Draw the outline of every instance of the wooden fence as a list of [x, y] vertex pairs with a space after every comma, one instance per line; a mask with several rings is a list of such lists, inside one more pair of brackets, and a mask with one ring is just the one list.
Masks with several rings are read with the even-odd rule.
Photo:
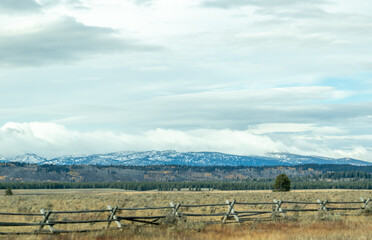
[[[191, 205], [171, 202], [169, 206], [157, 207], [127, 208], [122, 208], [117, 206], [99, 210], [65, 211], [56, 211], [41, 209], [39, 213], [20, 213], [0, 212], [0, 216], [9, 216], [8, 219], [15, 216], [40, 218], [40, 221], [22, 222], [7, 222], [1, 221], [0, 226], [3, 230], [5, 227], [8, 231], [4, 232], [0, 230], [0, 235], [17, 234], [50, 234], [79, 232], [100, 231], [104, 229], [122, 229], [129, 225], [123, 222], [132, 222], [155, 225], [164, 224], [171, 224], [179, 221], [191, 218], [198, 218], [197, 221], [203, 218], [207, 218], [209, 223], [241, 223], [245, 221], [271, 219], [278, 217], [287, 217], [287, 214], [293, 212], [318, 212], [345, 211], [344, 216], [350, 211], [366, 210], [371, 198], [365, 199], [362, 198], [361, 201], [349, 202], [321, 200], [314, 202], [303, 202], [295, 201], [275, 200], [272, 202], [240, 202], [235, 200], [222, 203]], [[80, 214], [81, 215], [90, 213], [100, 214], [107, 217], [98, 219], [74, 220], [69, 219], [53, 220], [53, 216]], [[87, 224], [93, 225], [97, 223], [105, 224], [102, 228], [88, 229], [60, 230], [54, 228], [58, 225]], [[136, 211], [140, 212], [150, 210], [165, 211], [165, 213], [160, 215], [145, 214], [137, 216], [134, 212]], [[222, 209], [221, 212], [201, 213], [197, 211], [198, 209], [207, 207], [217, 209]], [[29, 227], [38, 228], [28, 232], [10, 231], [16, 227], [22, 227], [22, 229]], [[256, 209], [245, 210], [241, 208], [252, 207]], [[117, 226], [112, 226], [113, 221]], [[260, 218], [253, 218], [258, 216]]]

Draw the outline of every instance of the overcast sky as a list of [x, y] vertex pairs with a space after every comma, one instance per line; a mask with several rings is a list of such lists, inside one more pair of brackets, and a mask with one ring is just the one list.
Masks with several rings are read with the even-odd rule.
[[0, 0], [0, 155], [7, 156], [34, 153], [47, 157], [74, 154], [103, 153], [117, 151], [172, 150], [183, 151], [216, 151], [244, 155], [264, 155], [271, 152], [285, 152], [333, 157], [352, 157], [372, 162], [372, 2], [367, 0], [123, 0]]

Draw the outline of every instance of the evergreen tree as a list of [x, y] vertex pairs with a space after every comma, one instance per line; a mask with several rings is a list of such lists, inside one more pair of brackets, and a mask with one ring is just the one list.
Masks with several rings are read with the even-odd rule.
[[7, 188], [5, 191], [5, 195], [8, 196], [13, 195], [12, 190], [11, 188]]
[[290, 180], [286, 174], [281, 174], [277, 176], [273, 187], [274, 188], [273, 191], [290, 191], [291, 186], [291, 182]]

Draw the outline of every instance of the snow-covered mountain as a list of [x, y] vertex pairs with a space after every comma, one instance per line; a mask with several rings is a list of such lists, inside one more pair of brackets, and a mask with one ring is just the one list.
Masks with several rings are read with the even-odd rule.
[[178, 165], [201, 166], [254, 166], [291, 165], [308, 164], [312, 163], [319, 164], [341, 164], [364, 165], [372, 165], [372, 163], [349, 158], [342, 158], [338, 159], [314, 156], [305, 156], [287, 153], [272, 153], [267, 156], [243, 156], [227, 154], [215, 152], [190, 152], [182, 153], [169, 150], [167, 151], [124, 152], [119, 152], [104, 154], [96, 154], [84, 156], [66, 156], [50, 159], [44, 158], [34, 154], [26, 154], [11, 158], [5, 158], [0, 156], [0, 162], [18, 162], [36, 164], [72, 165], [135, 165], [139, 166], [150, 165]]
[[326, 157], [314, 156], [306, 156], [294, 154], [286, 153], [271, 153], [269, 156], [279, 160], [290, 165], [296, 165], [313, 163], [320, 164], [341, 164], [362, 165], [372, 165], [372, 163], [351, 158], [338, 158], [338, 159]]
[[43, 164], [48, 159], [39, 156], [35, 154], [23, 154], [25, 155], [20, 155], [15, 157], [9, 158], [1, 157], [0, 155], [0, 162], [18, 162], [34, 164]]

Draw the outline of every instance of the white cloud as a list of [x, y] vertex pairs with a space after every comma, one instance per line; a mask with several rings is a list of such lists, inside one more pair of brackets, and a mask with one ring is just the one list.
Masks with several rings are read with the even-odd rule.
[[30, 123], [7, 123], [0, 128], [0, 154], [5, 155], [14, 155], [22, 153], [35, 153], [50, 156], [54, 155], [77, 154], [100, 153], [129, 150], [132, 151], [143, 151], [151, 149], [158, 150], [167, 150], [172, 149], [180, 151], [218, 151], [239, 154], [263, 154], [266, 152], [276, 151], [283, 147], [281, 143], [277, 143], [265, 136], [260, 136], [244, 131], [220, 130], [204, 130], [182, 131], [158, 129], [136, 134], [114, 133], [110, 131], [102, 131], [82, 132], [70, 130], [59, 124], [47, 122], [32, 122]]
[[253, 133], [257, 134], [274, 133], [281, 132], [285, 133], [294, 132], [304, 132], [309, 131], [313, 129], [313, 124], [309, 124], [289, 123], [264, 123], [266, 124], [261, 124], [257, 125], [250, 129]]
[[[249, 129], [252, 133], [256, 134], [279, 133], [295, 133], [312, 132], [313, 134], [320, 135], [327, 135], [344, 134], [348, 132], [346, 130], [340, 129], [336, 127], [324, 126], [319, 126], [314, 124], [292, 123], [265, 123], [261, 124], [255, 125]], [[342, 136], [340, 136], [329, 136], [329, 138], [338, 138]], [[363, 136], [358, 136], [361, 137]]]
[[[102, 131], [78, 131], [69, 129], [61, 125], [50, 122], [39, 122], [19, 123], [9, 122], [0, 128], [0, 155], [9, 156], [25, 153], [35, 153], [44, 156], [50, 157], [73, 154], [84, 154], [103, 153], [119, 151], [174, 150], [182, 152], [195, 151], [212, 151], [243, 155], [263, 155], [273, 152], [288, 152], [301, 154], [320, 155], [331, 157], [351, 157], [370, 160], [368, 157], [372, 150], [367, 147], [355, 145], [349, 148], [341, 148], [332, 145], [332, 138], [328, 142], [325, 138], [320, 141], [312, 137], [312, 130], [308, 133], [310, 139], [303, 138], [303, 130], [317, 129], [317, 126], [285, 124], [271, 124], [252, 126], [250, 130], [239, 131], [226, 129], [221, 130], [201, 129], [185, 131], [166, 129], [157, 129], [135, 134], [128, 134], [120, 132]], [[289, 136], [273, 137], [262, 132], [259, 135], [255, 129], [269, 129], [275, 126], [279, 127], [279, 133], [290, 126], [298, 128], [284, 131], [293, 131], [294, 135]], [[277, 130], [269, 130], [273, 132]]]
[[[370, 151], [368, 144], [372, 124], [371, 79], [372, 4], [366, 0], [349, 1], [321, 0], [303, 2], [292, 0], [265, 1], [253, 0], [161, 0], [157, 1], [137, 0], [78, 0], [27, 0], [1, 1], [0, 30], [0, 124], [11, 122], [25, 122], [25, 124], [3, 127], [1, 150], [9, 153], [42, 151], [48, 154], [57, 154], [87, 152], [97, 149], [103, 152], [115, 150], [147, 150], [153, 148], [187, 150], [214, 150], [238, 153], [262, 153], [268, 151], [287, 151], [301, 153], [366, 156]], [[66, 125], [44, 125], [45, 121]], [[225, 138], [230, 141], [216, 141]]]

